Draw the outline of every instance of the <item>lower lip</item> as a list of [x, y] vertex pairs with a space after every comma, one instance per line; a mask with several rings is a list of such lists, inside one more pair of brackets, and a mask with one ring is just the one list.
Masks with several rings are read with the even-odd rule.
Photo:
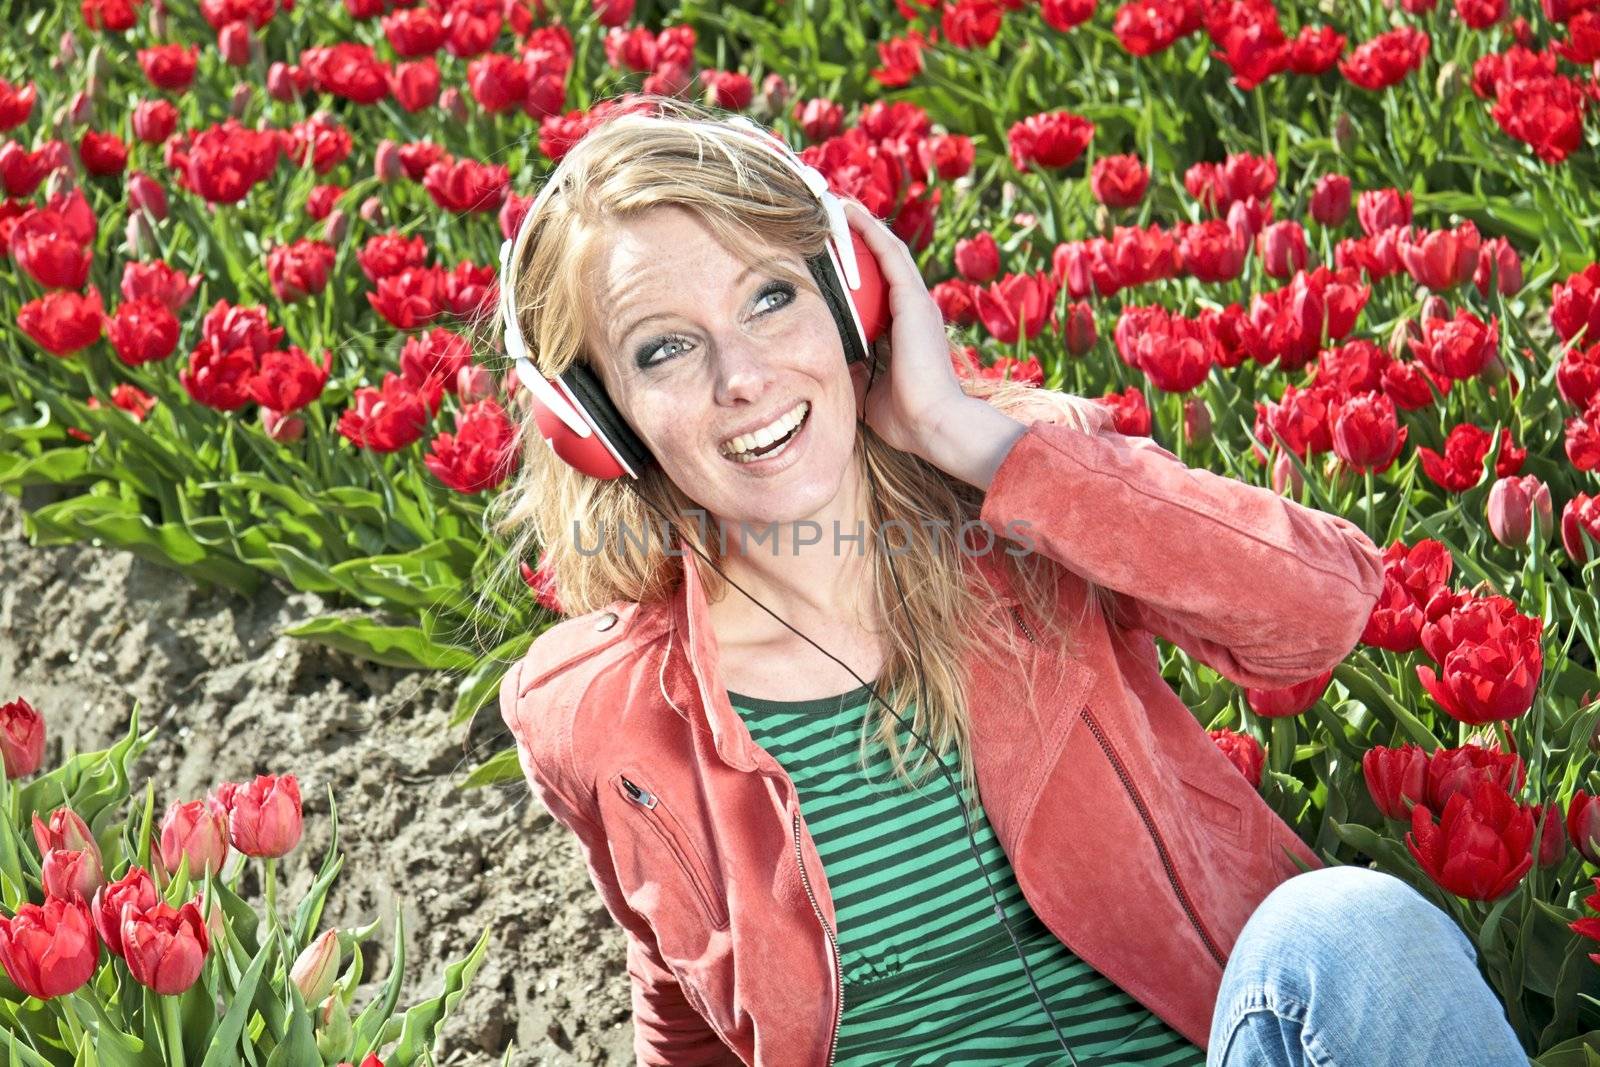
[[810, 417], [814, 409], [808, 409], [804, 422], [777, 454], [746, 462], [742, 462], [723, 456], [726, 461], [743, 472], [760, 475], [768, 475], [785, 469], [792, 464], [801, 444], [808, 439]]

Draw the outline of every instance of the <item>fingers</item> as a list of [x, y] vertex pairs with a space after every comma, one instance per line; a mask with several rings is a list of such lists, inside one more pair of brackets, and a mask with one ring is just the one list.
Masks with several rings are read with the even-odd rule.
[[905, 285], [915, 288], [925, 288], [920, 272], [908, 247], [889, 227], [854, 200], [841, 198], [844, 204], [846, 217], [854, 229], [860, 233], [877, 260], [881, 269], [892, 286]]

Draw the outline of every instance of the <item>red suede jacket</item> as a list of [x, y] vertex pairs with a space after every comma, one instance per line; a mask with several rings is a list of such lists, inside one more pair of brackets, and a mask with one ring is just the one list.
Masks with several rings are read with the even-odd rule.
[[[1089, 612], [1068, 648], [1043, 646], [991, 560], [974, 568], [994, 609], [974, 625], [1013, 628], [1031, 642], [1032, 703], [1013, 657], [987, 657], [970, 664], [971, 743], [985, 812], [1032, 908], [1065, 945], [1183, 1034], [1204, 1047], [1225, 961], [1244, 922], [1275, 885], [1319, 861], [1231, 764], [1160, 675], [1152, 635], [1162, 637], [1242, 686], [1275, 687], [1298, 683], [1338, 663], [1354, 647], [1383, 586], [1380, 550], [1354, 524], [1228, 477], [1188, 467], [1149, 438], [1034, 421], [1002, 459], [980, 514], [995, 532], [1022, 521], [1036, 548], [1072, 570], [1060, 586], [1060, 608], [1076, 619], [1088, 579], [1115, 592], [1114, 612]], [[639, 1064], [831, 1065], [842, 1003], [833, 901], [790, 776], [752, 738], [726, 697], [702, 585], [690, 566], [674, 597], [648, 605], [624, 601], [548, 628], [502, 682], [500, 703], [533, 793], [573, 833], [606, 908], [625, 931]]]

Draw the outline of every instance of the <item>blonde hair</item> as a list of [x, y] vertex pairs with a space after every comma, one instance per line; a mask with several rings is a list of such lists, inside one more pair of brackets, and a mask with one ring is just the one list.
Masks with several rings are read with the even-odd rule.
[[[602, 336], [583, 276], [612, 223], [665, 205], [687, 209], [731, 251], [764, 244], [810, 256], [822, 253], [829, 226], [824, 211], [796, 174], [769, 153], [727, 130], [713, 110], [670, 98], [646, 97], [655, 114], [629, 110], [601, 120], [572, 148], [560, 167], [562, 183], [531, 220], [524, 256], [509, 266], [521, 328], [538, 372], [551, 379], [581, 359], [594, 366], [588, 338]], [[963, 785], [978, 802], [962, 664], [977, 655], [994, 656], [994, 635], [975, 624], [990, 607], [968, 584], [959, 539], [963, 523], [978, 519], [985, 493], [909, 453], [893, 448], [864, 426], [851, 457], [872, 473], [877, 489], [870, 529], [880, 530], [894, 557], [892, 576], [877, 537], [869, 536], [876, 617], [884, 621], [890, 652], [874, 688], [903, 716], [916, 704], [912, 722], [941, 755], [958, 749]], [[517, 429], [521, 463], [512, 483], [491, 502], [484, 523], [495, 534], [510, 537], [509, 550], [491, 588], [522, 584], [518, 569], [541, 544], [563, 612], [580, 615], [621, 600], [646, 604], [673, 594], [686, 561], [694, 560], [710, 600], [720, 599], [726, 582], [688, 551], [668, 556], [663, 537], [628, 542], [624, 551], [579, 552], [567, 533], [580, 518], [602, 530], [657, 531], [661, 522], [640, 496], [671, 518], [671, 533], [686, 547], [722, 565], [717, 535], [688, 517], [701, 510], [654, 464], [632, 485], [584, 476], [558, 459], [526, 414]], [[960, 388], [1026, 423], [1043, 418], [1093, 433], [1111, 424], [1109, 409], [1091, 400], [1011, 381], [964, 376]], [[1012, 554], [997, 530], [994, 550], [1006, 561], [1004, 574], [1028, 613], [1052, 638], [1065, 643], [1069, 629], [1054, 611], [1065, 569], [1039, 551]], [[914, 786], [894, 717], [881, 707], [864, 722], [859, 748], [864, 773], [873, 732], [888, 751], [896, 776]], [[1107, 592], [1086, 582], [1085, 610], [1108, 607]], [[928, 700], [922, 707], [914, 683], [919, 647]], [[1025, 641], [1008, 625], [1013, 656], [1029, 654]], [[962, 347], [956, 330], [947, 330], [953, 357]], [[810, 276], [792, 280], [815, 292]]]

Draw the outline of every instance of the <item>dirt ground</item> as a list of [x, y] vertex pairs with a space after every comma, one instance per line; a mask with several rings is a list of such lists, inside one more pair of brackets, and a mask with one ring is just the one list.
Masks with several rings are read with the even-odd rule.
[[436, 992], [445, 964], [466, 955], [485, 926], [494, 927], [487, 957], [443, 1031], [438, 1063], [454, 1067], [499, 1064], [511, 1044], [514, 1065], [632, 1063], [632, 1036], [623, 940], [589, 881], [572, 836], [542, 809], [522, 781], [484, 790], [458, 790], [459, 778], [510, 739], [492, 703], [471, 727], [448, 728], [455, 687], [446, 675], [366, 665], [342, 654], [280, 635], [283, 628], [326, 611], [319, 596], [267, 587], [253, 599], [202, 590], [181, 576], [124, 552], [86, 545], [34, 547], [23, 536], [22, 501], [0, 493], [0, 701], [26, 697], [48, 720], [47, 766], [67, 752], [103, 748], [124, 733], [134, 706], [157, 737], [132, 770], [137, 791], [154, 780], [158, 817], [172, 801], [195, 799], [217, 782], [292, 771], [300, 780], [307, 828], [299, 847], [280, 864], [280, 905], [308, 890], [329, 840], [327, 789], [338, 803], [344, 865], [324, 911], [324, 925], [357, 926], [382, 916], [384, 927], [370, 945], [358, 1009], [389, 971], [395, 910], [402, 911], [408, 939], [402, 1008]]

